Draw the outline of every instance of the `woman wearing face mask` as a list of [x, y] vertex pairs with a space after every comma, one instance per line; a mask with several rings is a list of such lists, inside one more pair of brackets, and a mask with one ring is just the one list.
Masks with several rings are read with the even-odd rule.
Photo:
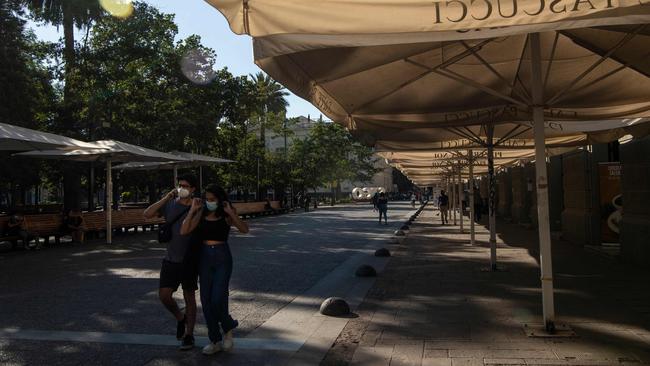
[[239, 218], [235, 209], [227, 200], [226, 192], [220, 187], [215, 185], [209, 185], [205, 190], [205, 202], [197, 198], [193, 200], [190, 210], [181, 227], [181, 235], [187, 235], [192, 232], [201, 243], [199, 271], [201, 301], [211, 343], [203, 348], [203, 353], [207, 355], [216, 353], [222, 350], [230, 350], [233, 346], [233, 339], [232, 330], [238, 326], [238, 322], [230, 316], [228, 309], [229, 283], [233, 267], [232, 257], [228, 244], [228, 238], [231, 226], [235, 226], [240, 233], [247, 233], [249, 229], [247, 224]]

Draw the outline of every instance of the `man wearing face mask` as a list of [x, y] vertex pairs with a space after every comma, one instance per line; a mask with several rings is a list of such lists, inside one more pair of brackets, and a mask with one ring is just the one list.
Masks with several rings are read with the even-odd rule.
[[[196, 319], [197, 307], [195, 297], [195, 292], [198, 288], [197, 284], [198, 274], [198, 264], [192, 257], [191, 245], [192, 239], [191, 235], [181, 235], [180, 231], [182, 223], [189, 211], [197, 184], [197, 177], [188, 174], [178, 177], [178, 186], [144, 211], [145, 218], [153, 218], [159, 216], [164, 216], [166, 222], [171, 224], [171, 238], [167, 243], [166, 255], [162, 262], [160, 274], [159, 295], [160, 300], [169, 312], [173, 314], [177, 321], [176, 334], [177, 339], [182, 341], [180, 350], [188, 350], [194, 348], [194, 341], [193, 332]], [[179, 285], [182, 285], [185, 304], [185, 315], [179, 308], [172, 294], [178, 289]]]

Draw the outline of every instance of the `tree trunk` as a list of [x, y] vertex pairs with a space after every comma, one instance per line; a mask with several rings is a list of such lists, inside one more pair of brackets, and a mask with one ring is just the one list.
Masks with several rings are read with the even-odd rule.
[[[63, 102], [62, 115], [63, 126], [59, 126], [65, 135], [76, 135], [74, 125], [74, 110], [73, 106], [74, 98], [73, 94], [74, 89], [73, 85], [75, 62], [74, 33], [74, 25], [73, 12], [71, 8], [71, 2], [65, 2], [63, 9], [64, 47], [65, 73], [64, 98]], [[81, 176], [74, 166], [64, 166], [64, 207], [67, 209], [79, 208], [80, 204]]]

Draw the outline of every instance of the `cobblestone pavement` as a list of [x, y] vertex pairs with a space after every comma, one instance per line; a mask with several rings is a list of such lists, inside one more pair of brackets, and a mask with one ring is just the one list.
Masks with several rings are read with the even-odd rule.
[[[304, 293], [344, 262], [386, 240], [413, 210], [405, 203], [392, 203], [389, 213], [390, 226], [379, 225], [369, 205], [352, 205], [320, 208], [308, 213], [297, 213], [250, 220], [251, 234], [233, 236], [231, 243], [235, 264], [231, 288], [231, 313], [241, 322], [236, 334], [245, 346], [232, 353], [209, 358], [203, 357], [197, 349], [188, 353], [177, 351], [175, 347], [161, 343], [170, 342], [174, 345], [175, 322], [165, 311], [157, 298], [158, 274], [164, 247], [157, 243], [152, 233], [125, 234], [116, 236], [114, 245], [108, 246], [97, 242], [79, 246], [66, 245], [35, 251], [0, 252], [0, 264], [2, 271], [0, 278], [0, 365], [117, 365], [220, 364], [274, 364], [288, 353], [295, 352], [292, 346], [273, 344], [274, 334], [267, 334], [271, 339], [253, 339], [244, 344], [248, 335], [298, 296]], [[203, 337], [208, 334], [200, 314], [196, 334]], [[134, 338], [140, 335], [152, 335], [142, 345]], [[77, 340], [84, 337], [105, 340], [88, 342]]]
[[536, 231], [498, 222], [498, 259], [503, 270], [496, 272], [486, 271], [489, 262], [488, 233], [484, 226], [478, 226], [477, 246], [469, 245], [469, 234], [460, 234], [458, 226], [441, 226], [436, 212], [429, 206], [413, 225], [405, 241], [392, 247], [394, 255], [357, 311], [359, 317], [348, 322], [324, 360], [323, 365], [476, 365], [650, 365], [650, 270], [643, 268], [633, 267], [558, 240], [553, 245], [553, 252], [557, 322], [566, 324], [577, 334], [577, 338], [528, 338], [524, 330], [524, 324], [541, 323], [541, 298]]

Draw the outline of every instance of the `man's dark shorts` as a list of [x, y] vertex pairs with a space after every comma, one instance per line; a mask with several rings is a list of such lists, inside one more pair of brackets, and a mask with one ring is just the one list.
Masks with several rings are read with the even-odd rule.
[[184, 291], [196, 291], [198, 288], [198, 266], [185, 263], [176, 263], [165, 260], [163, 260], [160, 275], [160, 279], [159, 288], [170, 288], [176, 291], [181, 284]]

